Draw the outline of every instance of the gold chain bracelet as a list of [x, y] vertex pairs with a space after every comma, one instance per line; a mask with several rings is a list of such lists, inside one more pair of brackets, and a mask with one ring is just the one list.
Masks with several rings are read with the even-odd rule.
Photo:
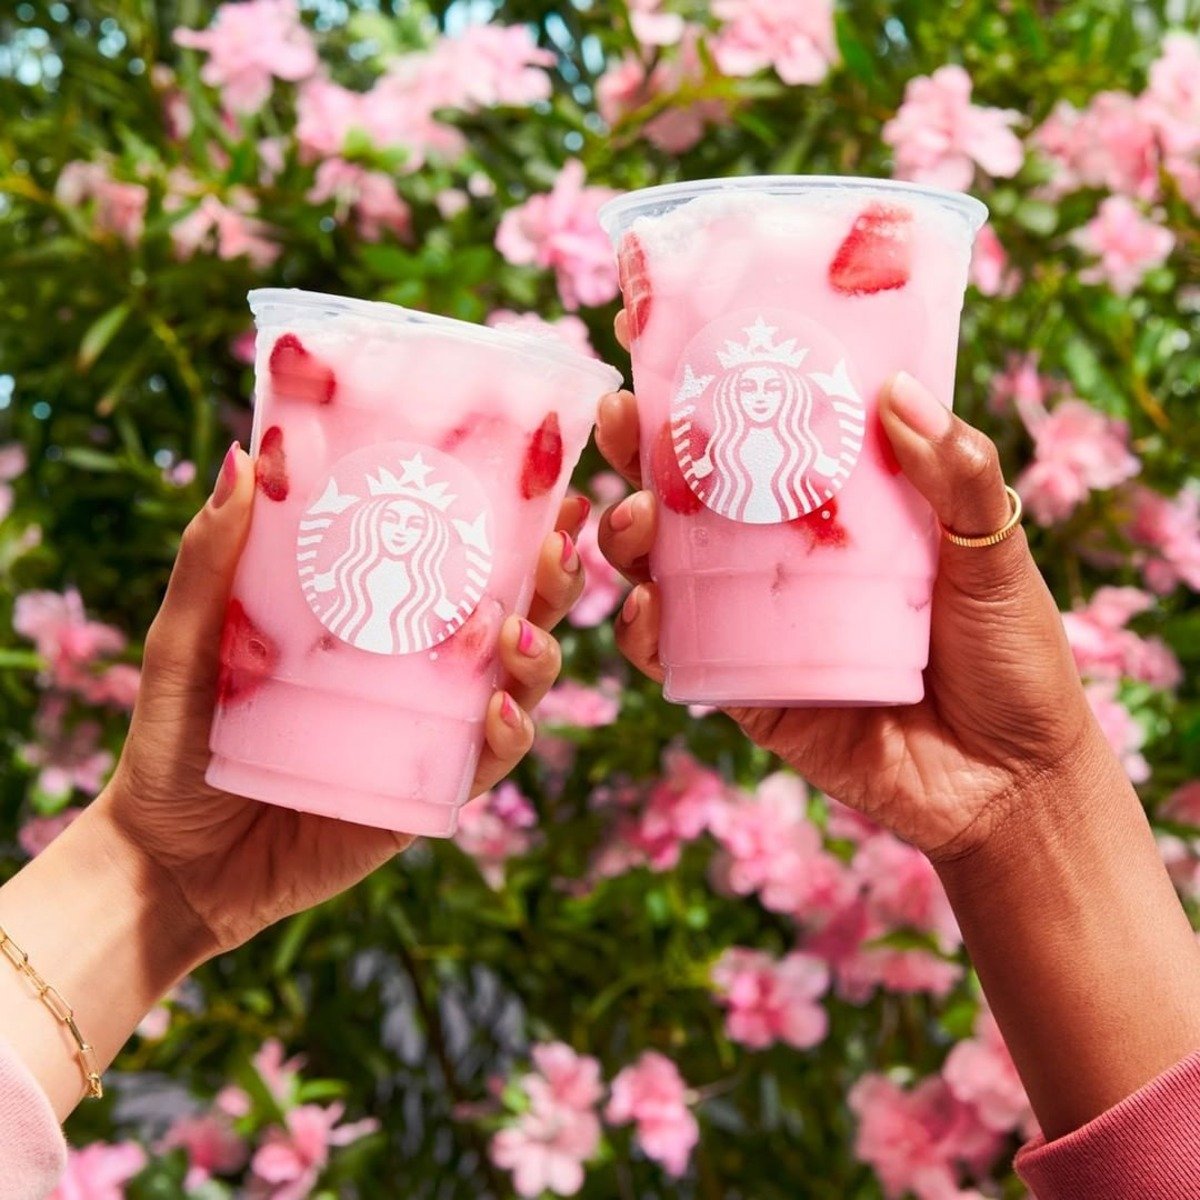
[[98, 1099], [103, 1097], [103, 1086], [94, 1049], [82, 1034], [75, 1020], [73, 1011], [54, 987], [48, 984], [29, 962], [28, 956], [8, 934], [4, 927], [0, 925], [0, 950], [12, 964], [19, 974], [29, 981], [41, 1002], [68, 1031], [77, 1048], [76, 1054], [85, 1078], [86, 1096]]

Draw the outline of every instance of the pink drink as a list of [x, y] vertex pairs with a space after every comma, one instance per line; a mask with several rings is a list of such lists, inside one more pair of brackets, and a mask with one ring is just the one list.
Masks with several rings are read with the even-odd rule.
[[209, 784], [265, 802], [404, 832], [444, 836], [453, 832], [481, 752], [485, 711], [499, 678], [494, 648], [505, 616], [528, 611], [540, 545], [551, 530], [569, 478], [591, 431], [597, 399], [619, 381], [616, 372], [549, 340], [406, 311], [394, 306], [284, 290], [259, 290], [250, 296], [258, 327], [254, 448], [257, 488], [252, 526], [236, 579], [222, 643], [220, 693], [212, 730]]
[[668, 699], [681, 702], [793, 705], [914, 703], [922, 697], [938, 539], [931, 511], [902, 476], [877, 418], [876, 397], [890, 375], [905, 369], [951, 404], [959, 322], [973, 237], [987, 211], [970, 197], [906, 185], [863, 180], [781, 177], [706, 181], [636, 192], [609, 205], [601, 215], [618, 249], [641, 423], [643, 477], [660, 499], [659, 529], [650, 565], [663, 597], [661, 652]]

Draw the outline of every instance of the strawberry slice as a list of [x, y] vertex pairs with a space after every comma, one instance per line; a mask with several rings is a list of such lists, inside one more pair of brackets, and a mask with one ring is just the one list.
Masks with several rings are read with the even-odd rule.
[[876, 415], [873, 422], [872, 437], [878, 457], [885, 471], [892, 475], [899, 475], [902, 469], [882, 422]]
[[255, 477], [258, 488], [271, 500], [279, 502], [286, 500], [289, 492], [289, 486], [283, 442], [283, 430], [278, 426], [271, 426], [263, 434], [255, 467]]
[[[663, 424], [651, 447], [650, 468], [654, 489], [662, 503], [670, 510], [681, 515], [694, 515], [704, 507], [703, 502], [690, 487], [682, 472], [676, 455], [672, 425], [669, 420]], [[693, 458], [700, 458], [707, 448], [708, 434], [694, 423], [690, 435]]]
[[868, 205], [857, 217], [850, 231], [839, 247], [829, 268], [829, 282], [836, 291], [850, 295], [868, 295], [904, 287], [908, 282], [911, 271], [911, 241], [912, 215], [910, 211], [898, 205], [875, 201]]
[[318, 404], [328, 404], [333, 400], [336, 390], [336, 378], [332, 369], [320, 358], [312, 354], [293, 333], [285, 333], [275, 342], [270, 355], [269, 364], [273, 393], [278, 397]]
[[218, 683], [218, 702], [224, 704], [247, 698], [274, 672], [279, 660], [279, 651], [274, 642], [253, 623], [240, 600], [232, 597], [227, 606], [219, 651], [220, 669]]
[[512, 424], [504, 415], [492, 414], [472, 413], [442, 437], [437, 448], [448, 454], [453, 454], [465, 444], [482, 440], [490, 443], [493, 447], [509, 434]]
[[631, 339], [637, 339], [645, 329], [649, 321], [653, 305], [653, 297], [646, 266], [646, 256], [644, 246], [635, 233], [627, 233], [622, 241], [618, 261], [619, 275]]
[[851, 544], [850, 534], [839, 521], [837, 500], [835, 496], [813, 512], [788, 523], [794, 528], [807, 540], [809, 553], [819, 548], [843, 549]]
[[557, 413], [551, 412], [543, 421], [533, 435], [527, 448], [520, 480], [521, 495], [526, 499], [533, 499], [544, 495], [552, 489], [559, 479], [563, 463], [563, 443]]
[[448, 639], [434, 650], [438, 652], [443, 652], [456, 661], [466, 664], [477, 674], [481, 675], [493, 664], [500, 631], [505, 615], [504, 605], [492, 597], [486, 595], [464, 624]]

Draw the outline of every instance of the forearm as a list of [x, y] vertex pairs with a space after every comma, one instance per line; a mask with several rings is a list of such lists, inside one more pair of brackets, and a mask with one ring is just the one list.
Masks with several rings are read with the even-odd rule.
[[[128, 846], [109, 821], [103, 796], [41, 854], [0, 889], [0, 924], [28, 955], [30, 963], [72, 1008], [81, 1032], [94, 1047], [101, 1069], [107, 1066], [153, 1004], [203, 958], [203, 941], [195, 922], [146, 861]], [[60, 1119], [72, 1110], [83, 1095], [83, 1077], [72, 1038], [7, 960], [0, 959], [0, 1030], [45, 1089]]]
[[1085, 752], [1069, 773], [1029, 796], [991, 842], [968, 858], [938, 866], [978, 974], [1047, 1138], [1055, 1138], [1083, 1125], [1200, 1046], [1200, 947], [1171, 885], [1140, 804], [1118, 763], [1103, 747]]

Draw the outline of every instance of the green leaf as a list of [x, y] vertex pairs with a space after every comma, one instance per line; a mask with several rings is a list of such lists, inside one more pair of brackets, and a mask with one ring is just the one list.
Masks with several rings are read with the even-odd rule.
[[81, 339], [76, 363], [79, 370], [85, 372], [95, 363], [129, 316], [131, 306], [127, 301], [115, 306], [94, 322]]

